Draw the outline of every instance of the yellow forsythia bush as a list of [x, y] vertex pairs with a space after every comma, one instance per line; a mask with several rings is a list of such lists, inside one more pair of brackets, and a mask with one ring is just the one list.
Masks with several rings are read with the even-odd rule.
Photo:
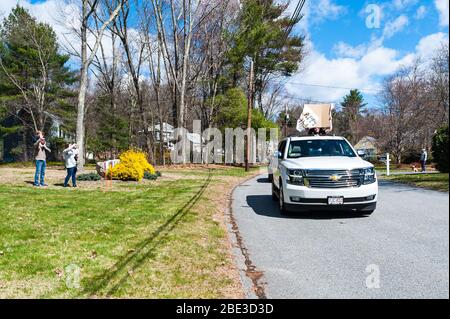
[[111, 176], [113, 180], [116, 179], [126, 181], [139, 181], [143, 179], [145, 171], [151, 174], [155, 174], [155, 170], [153, 166], [149, 164], [146, 158], [145, 153], [139, 150], [135, 149], [131, 149], [124, 152], [119, 156], [120, 162], [112, 168], [107, 172], [107, 176]]

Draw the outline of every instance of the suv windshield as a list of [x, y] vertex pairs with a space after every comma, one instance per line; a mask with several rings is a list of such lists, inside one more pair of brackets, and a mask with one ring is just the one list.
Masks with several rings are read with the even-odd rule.
[[356, 155], [349, 144], [344, 140], [327, 140], [304, 140], [292, 141], [290, 142], [287, 157], [290, 158], [310, 157], [339, 156], [352, 157], [356, 157]]

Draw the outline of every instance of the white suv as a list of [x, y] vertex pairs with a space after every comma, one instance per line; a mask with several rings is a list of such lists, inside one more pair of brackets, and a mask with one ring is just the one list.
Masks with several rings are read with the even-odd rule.
[[352, 210], [369, 216], [376, 208], [378, 193], [378, 186], [376, 174], [372, 164], [362, 159], [363, 154], [357, 152], [345, 138], [332, 136], [307, 136], [303, 137], [291, 137], [282, 141], [270, 162], [269, 179], [272, 183], [272, 199], [279, 201], [281, 215], [291, 211], [330, 210]]

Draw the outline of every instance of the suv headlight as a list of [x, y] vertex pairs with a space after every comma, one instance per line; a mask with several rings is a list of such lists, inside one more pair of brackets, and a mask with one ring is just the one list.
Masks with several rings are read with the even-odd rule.
[[287, 176], [287, 181], [289, 184], [298, 185], [304, 185], [304, 171], [300, 169], [288, 169], [287, 172], [288, 178]]
[[361, 170], [362, 180], [362, 184], [365, 185], [373, 183], [376, 181], [376, 175], [375, 170], [372, 166], [372, 168], [366, 168]]

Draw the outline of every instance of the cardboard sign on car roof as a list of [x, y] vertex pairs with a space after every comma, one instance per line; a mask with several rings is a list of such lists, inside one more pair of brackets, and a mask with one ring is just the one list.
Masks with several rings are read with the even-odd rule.
[[298, 121], [297, 126], [297, 131], [302, 131], [307, 130], [313, 128], [321, 128], [325, 129], [332, 130], [332, 114], [333, 104], [305, 104], [301, 115]]

